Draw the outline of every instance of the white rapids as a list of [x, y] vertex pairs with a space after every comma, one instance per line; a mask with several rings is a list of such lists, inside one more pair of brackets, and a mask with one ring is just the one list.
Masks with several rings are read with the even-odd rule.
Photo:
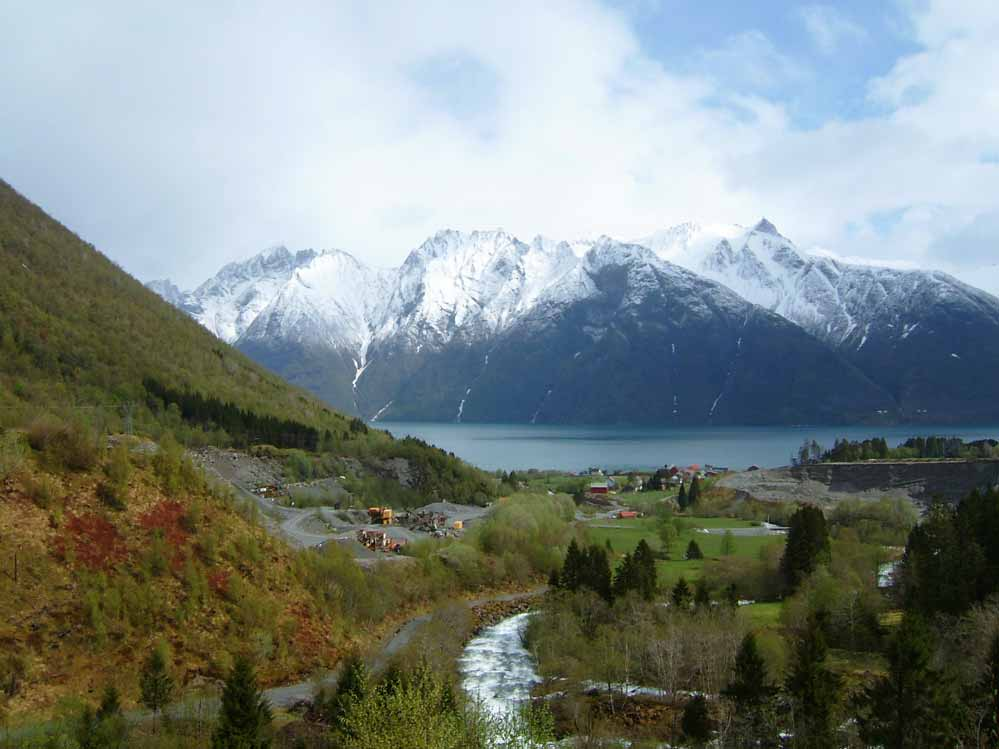
[[493, 717], [504, 718], [513, 714], [519, 706], [530, 699], [533, 687], [541, 682], [533, 655], [523, 646], [522, 637], [531, 614], [527, 612], [513, 616], [485, 629], [467, 645], [458, 663], [463, 688], [468, 695], [479, 701], [484, 709]]

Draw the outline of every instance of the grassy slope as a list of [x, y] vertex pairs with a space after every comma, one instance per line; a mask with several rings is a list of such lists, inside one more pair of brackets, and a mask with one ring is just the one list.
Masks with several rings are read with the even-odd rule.
[[[111, 511], [94, 496], [102, 471], [47, 473], [35, 459], [0, 487], [0, 651], [17, 655], [25, 665], [24, 686], [6, 707], [10, 713], [40, 715], [67, 696], [96, 699], [104, 685], [113, 681], [129, 705], [137, 699], [138, 667], [155, 642], [162, 639], [172, 651], [172, 670], [178, 682], [185, 685], [197, 676], [220, 677], [231, 654], [246, 646], [258, 652], [262, 678], [271, 682], [309, 673], [316, 665], [332, 663], [345, 641], [342, 624], [322, 614], [298, 576], [293, 554], [238, 511], [232, 501], [200, 484], [167, 495], [150, 469], [150, 460], [136, 456], [137, 466], [129, 482], [127, 506], [123, 511]], [[164, 527], [166, 569], [151, 573], [150, 552], [156, 535], [155, 522]], [[81, 531], [73, 519], [104, 519], [118, 540], [113, 544], [91, 526]], [[104, 564], [89, 555], [93, 549], [118, 550]], [[36, 487], [42, 481], [50, 488], [43, 502]], [[183, 517], [170, 521], [171, 506], [183, 510]], [[13, 551], [18, 555], [18, 581], [13, 578]]]
[[0, 340], [0, 406], [7, 412], [71, 403], [92, 405], [143, 399], [142, 377], [150, 375], [174, 387], [189, 386], [260, 413], [298, 420], [314, 426], [344, 428], [344, 418], [307, 393], [293, 387], [221, 341], [117, 267], [112, 262], [0, 180]]

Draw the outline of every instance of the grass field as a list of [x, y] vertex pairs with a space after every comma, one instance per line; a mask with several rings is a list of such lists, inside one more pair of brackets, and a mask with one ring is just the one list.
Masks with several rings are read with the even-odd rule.
[[[695, 539], [706, 559], [720, 558], [724, 536], [720, 534], [708, 534], [699, 531], [705, 528], [715, 529], [752, 527], [754, 522], [728, 518], [679, 516], [675, 518], [687, 526], [680, 534], [671, 551], [673, 559], [668, 561], [658, 561], [657, 568], [660, 585], [671, 586], [682, 576], [690, 582], [699, 578], [703, 567], [703, 560], [684, 560], [683, 556], [690, 541]], [[616, 520], [602, 518], [585, 523], [591, 543], [603, 545], [609, 540], [614, 553], [613, 562], [619, 560], [624, 554], [633, 550], [640, 540], [645, 539], [654, 550], [661, 550], [661, 543], [656, 530], [656, 519], [652, 517]], [[771, 536], [733, 536], [733, 557], [758, 558], [761, 549], [769, 544], [782, 543], [782, 538]]]

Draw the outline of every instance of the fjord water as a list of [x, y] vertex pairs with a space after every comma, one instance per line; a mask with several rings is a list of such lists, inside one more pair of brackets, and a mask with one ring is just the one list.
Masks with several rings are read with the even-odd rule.
[[534, 468], [580, 471], [592, 467], [616, 469], [651, 469], [667, 464], [710, 464], [740, 469], [755, 465], [768, 468], [787, 465], [804, 440], [812, 439], [829, 448], [837, 438], [860, 439], [884, 436], [892, 447], [910, 437], [936, 435], [961, 437], [967, 440], [999, 438], [999, 425], [962, 426], [905, 425], [893, 426], [655, 427], [525, 425], [409, 422], [378, 422], [373, 425], [388, 430], [397, 437], [412, 436], [436, 445], [486, 470], [506, 470]]

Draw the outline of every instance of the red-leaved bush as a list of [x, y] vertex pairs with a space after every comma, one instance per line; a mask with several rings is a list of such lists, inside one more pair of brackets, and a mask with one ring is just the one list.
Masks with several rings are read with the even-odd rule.
[[186, 511], [179, 502], [171, 500], [163, 500], [139, 517], [139, 524], [148, 531], [161, 531], [166, 541], [175, 551], [179, 551], [186, 545], [188, 538], [188, 533], [182, 522]]
[[93, 570], [106, 570], [127, 556], [127, 548], [116, 527], [103, 517], [95, 513], [88, 513], [80, 516], [71, 515], [66, 523], [64, 532], [55, 542], [55, 552], [60, 557], [67, 558], [71, 552], [77, 564]]

